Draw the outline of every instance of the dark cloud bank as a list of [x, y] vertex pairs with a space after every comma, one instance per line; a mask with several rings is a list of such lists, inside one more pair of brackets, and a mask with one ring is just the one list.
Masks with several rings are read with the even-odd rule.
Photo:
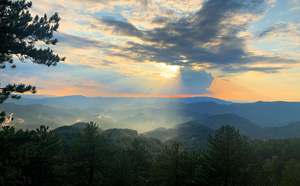
[[[267, 3], [263, 0], [254, 0], [250, 1], [238, 0], [211, 0], [206, 2], [198, 12], [192, 15], [173, 22], [167, 19], [163, 18], [162, 19], [165, 26], [147, 31], [141, 30], [137, 28], [129, 22], [124, 22], [111, 19], [99, 18], [100, 22], [113, 30], [114, 34], [119, 35], [135, 37], [139, 38], [145, 42], [142, 44], [131, 42], [127, 42], [128, 47], [121, 49], [125, 52], [121, 56], [141, 62], [146, 60], [165, 63], [173, 65], [188, 66], [199, 64], [209, 63], [213, 67], [217, 67], [228, 72], [246, 71], [248, 70], [253, 71], [276, 72], [279, 68], [248, 68], [244, 67], [240, 68], [231, 68], [232, 66], [243, 65], [262, 61], [267, 62], [283, 62], [284, 58], [278, 57], [259, 56], [247, 51], [245, 47], [246, 40], [242, 37], [238, 37], [238, 34], [248, 28], [251, 19], [247, 22], [242, 22], [235, 17], [247, 14], [254, 16], [263, 14], [267, 8]], [[269, 32], [269, 30], [261, 33], [259, 37], [261, 37]], [[117, 55], [113, 52], [108, 55]], [[155, 21], [160, 19], [155, 17]]]

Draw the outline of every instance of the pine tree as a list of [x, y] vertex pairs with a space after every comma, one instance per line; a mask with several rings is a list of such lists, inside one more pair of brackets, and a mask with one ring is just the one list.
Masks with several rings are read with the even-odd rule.
[[128, 147], [123, 148], [119, 147], [115, 149], [114, 157], [113, 157], [111, 165], [110, 183], [113, 185], [127, 185], [138, 186], [147, 185], [149, 182], [151, 163], [149, 152], [139, 139], [133, 139]]
[[253, 151], [251, 147], [248, 142], [248, 138], [240, 135], [239, 131], [228, 125], [226, 125], [218, 129], [215, 136], [209, 135], [208, 141], [209, 143], [209, 147], [207, 153], [205, 154], [206, 164], [205, 162], [206, 174], [206, 181], [208, 185], [222, 185], [226, 186], [231, 185], [251, 185], [250, 181], [251, 179], [251, 164], [254, 156]]
[[[3, 69], [8, 65], [12, 68], [17, 68], [13, 58], [18, 58], [21, 62], [25, 62], [28, 60], [38, 64], [42, 64], [48, 66], [55, 66], [60, 61], [66, 60], [55, 54], [53, 52], [50, 48], [38, 48], [34, 45], [39, 41], [42, 42], [46, 45], [55, 45], [58, 41], [57, 39], [53, 39], [53, 32], [57, 31], [60, 19], [57, 12], [48, 19], [46, 13], [42, 18], [36, 15], [33, 19], [28, 9], [32, 7], [32, 3], [24, 0], [13, 1], [7, 0], [1, 0], [0, 7], [0, 68]], [[36, 88], [35, 86], [20, 84], [9, 84], [4, 87], [0, 88], [0, 104], [9, 98], [20, 99], [20, 96], [13, 93], [26, 93], [24, 92], [36, 93]], [[0, 114], [0, 124], [6, 119], [4, 110]]]
[[42, 17], [37, 16], [37, 15], [33, 18], [28, 10], [32, 6], [32, 2], [27, 2], [24, 0], [15, 1], [5, 0], [1, 0], [0, 9], [0, 44], [0, 68], [5, 68], [7, 63], [13, 68], [17, 67], [14, 63], [13, 57], [18, 57], [23, 63], [27, 59], [29, 59], [35, 63], [39, 64], [43, 64], [49, 66], [55, 66], [59, 61], [64, 60], [57, 55], [53, 54], [53, 52], [50, 48], [44, 49], [42, 48], [38, 49], [34, 46], [36, 42], [41, 41], [47, 45], [55, 45], [58, 41], [57, 39], [53, 39], [53, 32], [58, 30], [59, 25], [58, 23], [60, 19], [57, 12], [48, 19], [46, 14]]
[[[48, 19], [46, 14], [42, 17], [36, 16], [33, 18], [28, 10], [33, 4], [24, 0], [17, 1], [1, 0], [0, 7], [0, 57], [0, 68], [4, 68], [8, 65], [14, 69], [16, 66], [13, 58], [17, 58], [22, 62], [26, 62], [26, 60], [30, 60], [35, 63], [50, 66], [55, 66], [60, 61], [64, 60], [66, 58], [61, 58], [57, 55], [53, 54], [53, 51], [49, 48], [38, 48], [35, 46], [36, 42], [40, 41], [47, 45], [55, 45], [58, 41], [57, 39], [53, 39], [53, 32], [57, 31], [59, 25], [58, 23], [60, 19], [57, 12]], [[37, 89], [33, 86], [21, 84], [9, 84], [1, 89], [0, 98], [0, 103], [2, 103], [9, 97], [16, 99], [21, 97], [17, 95], [11, 95], [13, 92], [18, 93], [30, 92], [35, 93]]]
[[196, 178], [201, 161], [199, 161], [201, 157], [195, 153], [191, 153], [184, 151], [180, 151], [179, 144], [175, 142], [171, 147], [164, 147], [163, 152], [155, 158], [153, 166], [152, 185], [164, 185], [168, 186], [187, 185], [200, 185], [199, 181]]
[[54, 167], [58, 165], [58, 160], [62, 151], [61, 141], [59, 137], [48, 131], [48, 127], [42, 126], [39, 129], [30, 131], [26, 130], [26, 131], [21, 130], [15, 131], [14, 127], [4, 127], [2, 131], [0, 131], [0, 147], [1, 151], [0, 156], [0, 185], [56, 185], [54, 177], [55, 172]]
[[83, 130], [83, 134], [82, 138], [75, 139], [70, 151], [71, 151], [68, 156], [69, 158], [69, 169], [70, 173], [69, 184], [74, 185], [94, 185], [95, 183], [99, 184], [103, 184], [104, 180], [103, 175], [104, 170], [107, 168], [106, 163], [107, 158], [109, 153], [108, 142], [108, 138], [100, 133], [98, 127], [95, 123], [91, 122], [86, 124], [86, 126]]

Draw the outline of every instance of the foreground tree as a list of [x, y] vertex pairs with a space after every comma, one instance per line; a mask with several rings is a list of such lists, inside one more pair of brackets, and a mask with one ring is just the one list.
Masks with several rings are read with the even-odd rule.
[[149, 181], [150, 171], [151, 167], [151, 163], [149, 152], [139, 139], [136, 138], [131, 141], [129, 145], [123, 148], [117, 146], [114, 151], [114, 155], [111, 161], [110, 165], [111, 165], [109, 177], [110, 182], [108, 183], [111, 185], [129, 185], [133, 186], [148, 185]]
[[0, 156], [0, 185], [56, 185], [58, 184], [54, 178], [55, 172], [55, 168], [58, 164], [62, 150], [61, 142], [59, 137], [48, 131], [48, 127], [42, 126], [39, 129], [30, 131], [26, 130], [26, 131], [21, 130], [15, 131], [14, 127], [4, 127], [2, 131], [0, 131], [0, 147], [1, 151]]
[[50, 48], [44, 49], [43, 48], [37, 49], [35, 46], [36, 42], [40, 41], [47, 45], [55, 45], [58, 41], [57, 39], [53, 39], [53, 32], [58, 30], [59, 25], [58, 23], [60, 19], [57, 12], [48, 19], [46, 14], [40, 18], [36, 14], [35, 18], [32, 17], [28, 10], [32, 6], [32, 2], [25, 2], [25, 0], [17, 1], [1, 0], [0, 9], [0, 33], [1, 31], [0, 40], [1, 43], [0, 48], [0, 68], [5, 68], [7, 63], [13, 68], [17, 67], [14, 63], [13, 57], [18, 57], [23, 63], [27, 59], [29, 59], [35, 63], [39, 64], [43, 64], [49, 66], [54, 66], [60, 61], [64, 59], [59, 57], [58, 55], [53, 54], [53, 52]]
[[202, 180], [198, 179], [199, 175], [199, 169], [201, 165], [201, 156], [195, 153], [191, 153], [184, 151], [179, 151], [179, 144], [175, 142], [171, 147], [164, 147], [163, 152], [156, 157], [153, 164], [152, 171], [152, 185], [164, 185], [168, 186], [187, 185], [201, 185], [201, 181]]
[[[0, 7], [0, 68], [4, 68], [8, 65], [12, 68], [16, 68], [14, 58], [18, 58], [22, 62], [26, 62], [26, 60], [30, 60], [35, 63], [50, 66], [55, 66], [60, 61], [62, 61], [66, 58], [62, 58], [52, 53], [54, 52], [49, 48], [38, 48], [35, 46], [36, 42], [41, 42], [47, 45], [55, 45], [58, 41], [57, 39], [53, 39], [53, 32], [57, 31], [59, 25], [58, 23], [60, 19], [57, 12], [48, 19], [46, 14], [42, 17], [36, 16], [33, 18], [28, 10], [33, 4], [24, 0], [15, 1], [5, 0], [1, 0]], [[25, 92], [36, 93], [36, 87], [30, 85], [18, 84], [9, 84], [4, 87], [0, 88], [0, 104], [9, 98], [20, 99], [20, 96], [13, 93], [23, 93]], [[5, 113], [3, 110], [0, 115], [0, 122], [5, 120]]]
[[286, 186], [296, 185], [300, 185], [300, 162], [293, 159], [291, 159], [286, 163], [283, 171], [282, 172], [281, 185]]
[[76, 138], [70, 150], [68, 157], [69, 158], [68, 163], [68, 169], [69, 175], [68, 185], [94, 185], [95, 183], [100, 184], [104, 184], [105, 180], [103, 175], [106, 171], [105, 169], [109, 166], [106, 164], [109, 156], [110, 155], [108, 145], [108, 138], [102, 134], [100, 134], [98, 127], [95, 123], [91, 122], [86, 124], [86, 126], [83, 130], [83, 134], [82, 138]]
[[252, 149], [248, 142], [248, 139], [244, 136], [240, 135], [239, 131], [228, 125], [226, 125], [217, 130], [215, 137], [210, 135], [208, 139], [209, 145], [209, 149], [205, 155], [206, 163], [206, 181], [208, 185], [225, 185], [223, 186], [232, 185], [251, 185], [251, 170], [254, 154]]

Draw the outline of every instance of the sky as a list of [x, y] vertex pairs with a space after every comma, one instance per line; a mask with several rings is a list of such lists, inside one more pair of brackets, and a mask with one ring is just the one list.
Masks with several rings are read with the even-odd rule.
[[66, 62], [60, 62], [56, 67], [50, 67], [34, 64], [29, 61], [25, 63], [18, 62], [16, 69], [5, 68], [1, 70], [1, 83], [24, 83], [34, 85], [39, 89], [37, 95], [56, 96], [81, 95], [92, 97], [100, 96], [111, 97], [184, 97], [205, 96], [234, 101], [300, 101], [300, 0], [174, 0], [36, 0], [32, 0], [33, 5], [30, 11], [33, 16], [37, 14], [41, 16], [45, 13], [49, 16], [57, 12], [61, 18], [59, 29], [54, 35], [60, 41], [54, 46], [49, 46], [57, 54], [66, 57]]

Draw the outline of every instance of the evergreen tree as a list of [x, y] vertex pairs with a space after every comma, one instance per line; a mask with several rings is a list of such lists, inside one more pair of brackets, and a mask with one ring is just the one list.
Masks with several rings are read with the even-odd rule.
[[70, 185], [94, 185], [95, 183], [100, 184], [104, 184], [106, 181], [104, 176], [107, 165], [107, 161], [109, 153], [108, 142], [107, 137], [99, 133], [98, 127], [95, 123], [91, 122], [86, 124], [86, 126], [83, 130], [83, 137], [75, 140], [70, 150], [71, 151], [68, 155], [69, 159], [69, 170], [70, 172], [68, 181]]
[[[53, 32], [57, 31], [59, 25], [58, 23], [60, 19], [57, 12], [48, 19], [46, 14], [42, 17], [36, 16], [33, 18], [28, 10], [32, 6], [32, 2], [27, 2], [23, 0], [12, 1], [8, 0], [1, 0], [0, 7], [0, 68], [4, 68], [8, 65], [14, 69], [16, 66], [13, 58], [17, 58], [22, 62], [26, 62], [26, 60], [30, 60], [35, 63], [50, 66], [55, 66], [60, 61], [62, 61], [66, 58], [62, 58], [52, 53], [54, 52], [49, 48], [38, 48], [35, 46], [36, 42], [40, 41], [47, 45], [55, 45], [58, 41], [57, 39], [53, 39]], [[0, 104], [9, 98], [20, 99], [20, 96], [13, 93], [22, 93], [27, 92], [36, 93], [36, 87], [30, 85], [18, 84], [9, 84], [4, 87], [0, 88]], [[5, 113], [3, 110], [0, 114], [0, 125], [5, 119]]]
[[119, 148], [115, 149], [114, 156], [112, 160], [110, 183], [113, 185], [118, 185], [122, 186], [126, 185], [131, 186], [131, 185], [142, 186], [149, 184], [150, 171], [151, 167], [151, 162], [149, 153], [145, 146], [141, 142], [139, 139], [133, 139], [129, 147], [124, 148], [126, 149]]
[[0, 147], [1, 151], [0, 156], [0, 168], [1, 172], [0, 177], [0, 185], [56, 185], [55, 180], [53, 178], [55, 173], [54, 168], [57, 164], [62, 150], [60, 141], [59, 137], [55, 135], [51, 132], [48, 132], [48, 127], [42, 126], [35, 131], [25, 131], [21, 130], [15, 131], [14, 127], [7, 127], [2, 128], [4, 130], [0, 131]]
[[206, 181], [208, 185], [222, 185], [226, 186], [231, 185], [251, 185], [251, 165], [254, 156], [253, 151], [246, 137], [240, 135], [239, 131], [228, 125], [226, 125], [218, 129], [215, 136], [209, 135], [208, 141], [209, 143], [209, 147], [205, 156], [206, 161], [205, 162]]
[[283, 171], [282, 172], [281, 185], [286, 186], [295, 186], [300, 185], [300, 162], [293, 159], [292, 159], [287, 162], [286, 163]]
[[195, 178], [198, 176], [200, 163], [199, 158], [200, 156], [194, 153], [189, 153], [185, 151], [179, 151], [179, 144], [175, 142], [171, 147], [164, 147], [163, 152], [156, 157], [153, 164], [152, 177], [152, 185], [163, 185], [167, 186], [188, 185], [199, 185], [199, 179]]
[[27, 166], [23, 168], [24, 174], [31, 178], [31, 185], [57, 185], [58, 183], [56, 182], [55, 175], [56, 175], [55, 168], [59, 163], [62, 151], [62, 144], [60, 138], [51, 131], [49, 131], [49, 127], [44, 126], [40, 126], [40, 128], [36, 129], [35, 133], [35, 137], [36, 141], [34, 141], [35, 152], [30, 160], [30, 162]]
[[17, 67], [14, 63], [13, 57], [18, 57], [23, 63], [27, 59], [29, 59], [35, 63], [39, 64], [43, 64], [49, 66], [54, 66], [60, 61], [64, 59], [59, 57], [58, 55], [53, 54], [53, 52], [50, 48], [44, 49], [42, 48], [38, 49], [34, 46], [36, 42], [41, 41], [47, 45], [55, 45], [58, 41], [57, 39], [53, 39], [53, 32], [58, 30], [59, 25], [58, 23], [60, 19], [57, 12], [48, 19], [46, 14], [42, 17], [37, 16], [37, 15], [33, 18], [28, 10], [32, 6], [32, 2], [27, 2], [24, 0], [13, 1], [7, 0], [1, 0], [0, 9], [0, 41], [1, 45], [0, 48], [0, 68], [5, 68], [7, 63], [13, 68]]
[[266, 185], [270, 185], [268, 184], [275, 186], [280, 185], [280, 183], [281, 173], [283, 168], [283, 164], [278, 157], [278, 156], [273, 155], [272, 158], [266, 160], [260, 172], [259, 176], [256, 177], [256, 183], [264, 184]]

